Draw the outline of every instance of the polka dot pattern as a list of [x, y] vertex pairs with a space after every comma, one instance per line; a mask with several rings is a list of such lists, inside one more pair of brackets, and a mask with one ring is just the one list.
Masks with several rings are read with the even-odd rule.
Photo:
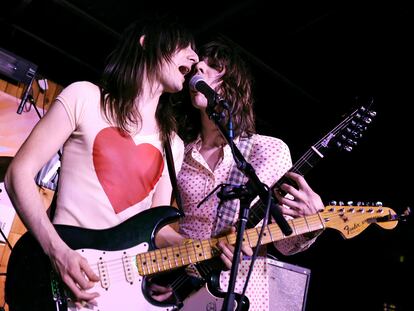
[[[224, 145], [223, 150], [223, 157], [212, 171], [200, 153], [201, 140], [199, 137], [196, 141], [186, 146], [183, 165], [178, 175], [178, 185], [181, 195], [185, 217], [180, 220], [180, 233], [187, 238], [198, 239], [207, 239], [211, 237], [217, 217], [217, 208], [219, 200], [216, 194], [212, 195], [198, 207], [199, 203], [206, 198], [215, 187], [227, 181], [233, 162], [233, 158], [229, 145]], [[270, 187], [286, 173], [292, 166], [291, 155], [288, 147], [281, 139], [262, 135], [255, 135], [253, 148], [248, 162], [252, 165], [261, 181]], [[268, 278], [265, 258], [259, 256], [255, 263], [246, 294], [250, 302], [250, 310], [269, 310]], [[250, 264], [250, 260], [244, 260], [240, 263], [237, 282], [235, 291], [241, 293]], [[299, 244], [294, 237], [275, 244], [281, 252], [287, 253]], [[227, 288], [230, 274], [228, 271], [221, 274], [220, 283], [223, 289]], [[239, 215], [235, 214], [234, 224], [237, 220]]]
[[[223, 151], [223, 157], [216, 166], [215, 171], [211, 170], [202, 156], [199, 152], [201, 145], [201, 138], [186, 146], [184, 162], [178, 176], [178, 185], [182, 198], [184, 211], [186, 216], [181, 220], [180, 227], [180, 233], [189, 238], [195, 238], [199, 239], [210, 238], [216, 219], [219, 200], [216, 194], [211, 195], [200, 207], [196, 207], [213, 189], [227, 180], [233, 163], [233, 157], [229, 146], [225, 145]], [[276, 138], [262, 135], [255, 135], [253, 148], [249, 160], [260, 180], [267, 185], [270, 186], [284, 175], [292, 166], [290, 152], [287, 145], [281, 140]], [[236, 214], [235, 222], [239, 216]]]
[[[246, 292], [250, 304], [249, 311], [260, 311], [269, 310], [269, 279], [266, 270], [266, 259], [262, 257], [255, 260], [254, 267], [250, 277]], [[244, 259], [239, 266], [235, 287], [235, 292], [241, 294], [243, 290], [251, 262], [252, 261]], [[220, 276], [220, 289], [223, 291], [227, 291], [230, 277], [230, 271], [223, 271]]]

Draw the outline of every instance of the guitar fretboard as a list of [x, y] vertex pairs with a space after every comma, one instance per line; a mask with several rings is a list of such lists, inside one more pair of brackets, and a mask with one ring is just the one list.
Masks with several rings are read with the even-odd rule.
[[[137, 267], [140, 275], [145, 276], [178, 268], [213, 258], [219, 254], [216, 246], [220, 240], [226, 241], [230, 244], [235, 245], [237, 236], [235, 232], [224, 237], [202, 240], [194, 240], [193, 242], [177, 246], [154, 250], [149, 252], [138, 254], [136, 258]], [[323, 229], [325, 228], [323, 219], [321, 213], [309, 216], [289, 220], [288, 222], [294, 232], [289, 237], [295, 236]], [[264, 231], [260, 245], [262, 245], [287, 238], [282, 232], [276, 223], [264, 227]], [[245, 231], [243, 238], [243, 243], [246, 243], [253, 247], [257, 246], [261, 228], [253, 228]]]
[[[320, 152], [313, 148], [310, 148], [306, 153], [306, 154], [301, 157], [289, 171], [292, 172], [297, 173], [303, 176], [320, 160], [323, 156]], [[252, 206], [251, 206], [247, 223], [247, 228], [253, 228], [264, 218], [265, 214], [265, 210], [266, 206], [261, 202], [263, 201], [259, 200]], [[273, 192], [277, 191], [283, 183], [292, 184], [292, 182], [286, 176], [282, 176], [276, 183], [272, 185], [272, 190]]]

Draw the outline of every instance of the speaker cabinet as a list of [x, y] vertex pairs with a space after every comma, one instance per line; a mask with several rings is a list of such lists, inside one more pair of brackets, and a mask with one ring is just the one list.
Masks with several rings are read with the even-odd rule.
[[306, 306], [306, 301], [310, 278], [311, 270], [303, 267], [268, 258], [267, 259], [267, 265], [269, 280], [269, 300], [270, 310], [285, 311], [304, 311]]

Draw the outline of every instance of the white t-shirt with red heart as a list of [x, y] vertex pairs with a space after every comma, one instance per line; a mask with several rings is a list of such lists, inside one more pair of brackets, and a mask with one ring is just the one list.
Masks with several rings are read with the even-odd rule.
[[[122, 135], [118, 129], [107, 121], [100, 110], [100, 91], [99, 87], [89, 82], [74, 82], [67, 87], [58, 95], [56, 104], [62, 104], [66, 111], [74, 131], [64, 145], [58, 192], [58, 198], [56, 212], [54, 220], [54, 224], [64, 224], [93, 229], [102, 229], [112, 227], [137, 214], [151, 207], [154, 194], [159, 188], [164, 189], [170, 185], [170, 181], [167, 164], [158, 133], [150, 135]], [[177, 135], [173, 135], [172, 148], [176, 171], [178, 172], [182, 164], [184, 148], [182, 140]], [[170, 193], [165, 196], [165, 205], [170, 205]]]

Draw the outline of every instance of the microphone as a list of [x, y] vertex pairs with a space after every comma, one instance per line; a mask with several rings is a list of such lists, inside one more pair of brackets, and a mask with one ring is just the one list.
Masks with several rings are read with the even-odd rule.
[[216, 105], [221, 104], [224, 108], [229, 110], [229, 106], [227, 102], [219, 96], [219, 94], [212, 89], [205, 81], [203, 77], [199, 75], [195, 75], [190, 79], [189, 83], [190, 89], [201, 93], [207, 98], [208, 102], [208, 106], [209, 106], [214, 109]]

